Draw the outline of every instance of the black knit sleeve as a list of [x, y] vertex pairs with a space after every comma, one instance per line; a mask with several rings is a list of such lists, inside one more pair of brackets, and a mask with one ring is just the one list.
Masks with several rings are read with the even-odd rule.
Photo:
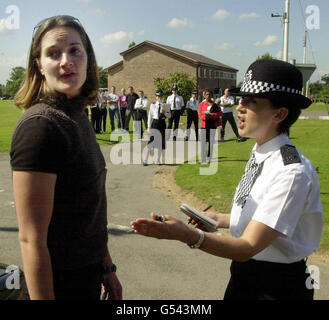
[[17, 126], [13, 135], [10, 154], [12, 171], [35, 171], [49, 173], [58, 173], [65, 159], [67, 153], [65, 140], [63, 135], [60, 131], [56, 124], [49, 119], [43, 116], [35, 116], [25, 120]]

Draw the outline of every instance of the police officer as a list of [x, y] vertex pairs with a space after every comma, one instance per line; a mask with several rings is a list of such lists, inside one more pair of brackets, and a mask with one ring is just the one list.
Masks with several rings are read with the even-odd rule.
[[172, 87], [172, 95], [168, 96], [167, 100], [166, 101], [167, 104], [170, 104], [171, 108], [171, 117], [168, 122], [168, 129], [172, 129], [172, 126], [174, 122], [174, 127], [173, 140], [176, 141], [177, 133], [177, 131], [179, 124], [180, 117], [182, 112], [182, 108], [184, 107], [184, 101], [182, 97], [178, 94], [178, 87], [175, 83]]
[[190, 129], [192, 122], [194, 123], [194, 127], [195, 131], [196, 139], [198, 142], [198, 127], [199, 129], [198, 122], [198, 114], [199, 102], [197, 99], [197, 92], [198, 91], [194, 90], [190, 99], [187, 103], [186, 105], [187, 113], [187, 130], [186, 134], [185, 141], [189, 140], [190, 133]]
[[224, 296], [226, 300], [248, 299], [274, 300], [278, 299], [305, 300], [313, 299], [314, 290], [311, 285], [310, 275], [306, 267], [306, 258], [319, 247], [323, 223], [323, 211], [320, 198], [320, 187], [316, 171], [311, 163], [293, 144], [287, 134], [291, 126], [298, 118], [302, 109], [307, 108], [312, 102], [301, 93], [303, 83], [302, 74], [294, 65], [278, 60], [259, 60], [250, 65], [245, 75], [241, 89], [231, 90], [230, 94], [242, 97], [237, 108], [239, 135], [255, 139], [256, 144], [253, 148], [243, 176], [235, 193], [231, 214], [211, 213], [203, 213], [218, 222], [218, 228], [229, 228], [233, 237], [224, 237], [206, 232], [200, 221], [189, 220], [198, 228], [192, 227], [175, 218], [168, 216], [162, 218], [155, 214], [151, 215], [152, 219], [138, 219], [131, 224], [137, 233], [152, 237], [179, 240], [194, 248], [198, 248], [208, 253], [232, 260], [231, 269], [231, 277]]
[[148, 160], [150, 153], [151, 149], [157, 149], [158, 155], [157, 164], [161, 164], [161, 160], [162, 152], [166, 147], [166, 135], [165, 137], [166, 129], [166, 117], [170, 119], [171, 116], [170, 107], [169, 105], [163, 103], [163, 93], [161, 89], [156, 92], [156, 101], [151, 104], [149, 111], [148, 118], [148, 123], [147, 121], [148, 126], [147, 130], [150, 135], [150, 139], [147, 146], [148, 147], [145, 161], [143, 163], [144, 166], [148, 165]]

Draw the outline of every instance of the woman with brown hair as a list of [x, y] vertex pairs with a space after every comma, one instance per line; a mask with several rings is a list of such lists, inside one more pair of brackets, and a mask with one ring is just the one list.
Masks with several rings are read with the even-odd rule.
[[122, 299], [122, 288], [115, 273], [116, 268], [113, 263], [107, 247], [107, 205], [105, 189], [106, 165], [90, 123], [84, 111], [85, 107], [96, 102], [98, 87], [96, 59], [91, 43], [78, 19], [68, 16], [56, 16], [41, 21], [34, 29], [25, 82], [15, 97], [15, 104], [26, 110], [18, 122], [13, 135], [11, 150], [11, 164], [13, 171], [13, 184], [18, 221], [19, 233], [24, 269], [30, 299], [99, 299], [102, 283], [104, 288], [103, 298]]

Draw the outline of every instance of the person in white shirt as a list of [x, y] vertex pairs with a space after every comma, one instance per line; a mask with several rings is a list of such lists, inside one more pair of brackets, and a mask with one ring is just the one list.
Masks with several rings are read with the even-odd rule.
[[190, 136], [190, 128], [193, 121], [194, 125], [195, 133], [196, 137], [196, 141], [198, 141], [198, 132], [199, 128], [198, 123], [199, 119], [198, 114], [199, 102], [197, 99], [197, 91], [192, 91], [192, 96], [186, 105], [187, 113], [187, 125], [185, 141], [188, 141]]
[[278, 60], [258, 60], [249, 66], [241, 88], [230, 90], [230, 94], [242, 97], [237, 108], [239, 135], [255, 139], [256, 143], [234, 197], [233, 207], [230, 214], [212, 213], [203, 212], [218, 223], [218, 228], [230, 228], [231, 238], [205, 232], [200, 221], [189, 219], [196, 228], [170, 216], [160, 217], [152, 212], [151, 219], [137, 219], [131, 223], [136, 233], [161, 239], [179, 240], [194, 248], [198, 248], [208, 253], [233, 260], [230, 268], [231, 276], [224, 296], [225, 300], [312, 300], [314, 295], [312, 280], [306, 265], [306, 258], [319, 247], [323, 224], [323, 211], [320, 198], [320, 187], [316, 171], [311, 163], [293, 144], [288, 135], [289, 129], [298, 118], [301, 112], [311, 104], [311, 100], [302, 95], [303, 78], [301, 73], [294, 65]]
[[147, 129], [150, 135], [150, 139], [148, 143], [147, 153], [145, 161], [143, 162], [144, 166], [148, 165], [148, 160], [150, 153], [151, 149], [157, 149], [158, 154], [157, 164], [161, 164], [161, 160], [162, 152], [166, 147], [166, 135], [165, 137], [166, 129], [166, 123], [165, 119], [168, 118], [170, 119], [171, 115], [170, 109], [168, 105], [163, 102], [163, 93], [161, 89], [156, 92], [156, 102], [151, 104], [148, 116]]
[[168, 96], [166, 102], [168, 104], [170, 104], [171, 108], [171, 117], [168, 122], [168, 129], [172, 129], [172, 126], [174, 122], [173, 135], [173, 140], [176, 141], [177, 134], [177, 130], [179, 125], [180, 117], [182, 112], [182, 108], [185, 106], [183, 98], [178, 94], [178, 88], [176, 84], [175, 83], [172, 87], [172, 95]]
[[246, 138], [240, 137], [236, 123], [233, 114], [233, 110], [234, 100], [233, 96], [229, 96], [229, 90], [230, 89], [226, 88], [223, 96], [219, 98], [219, 103], [222, 109], [223, 114], [222, 117], [221, 138], [221, 142], [224, 142], [225, 133], [225, 129], [227, 121], [229, 122], [231, 126], [233, 131], [237, 138], [237, 142], [241, 142], [246, 141]]
[[119, 100], [119, 95], [116, 94], [116, 90], [115, 86], [112, 86], [111, 89], [111, 93], [108, 95], [107, 102], [109, 105], [109, 114], [111, 126], [111, 131], [115, 131], [115, 127], [114, 118], [116, 118], [118, 128], [121, 128], [121, 123], [119, 111], [119, 104], [118, 106]]
[[143, 134], [143, 128], [142, 121], [144, 122], [145, 128], [146, 130], [147, 128], [147, 116], [148, 100], [144, 95], [143, 89], [142, 91], [141, 89], [139, 92], [139, 98], [136, 100], [134, 108], [136, 112], [136, 120], [138, 123], [138, 128], [136, 128], [134, 129], [140, 133], [140, 137], [142, 140]]

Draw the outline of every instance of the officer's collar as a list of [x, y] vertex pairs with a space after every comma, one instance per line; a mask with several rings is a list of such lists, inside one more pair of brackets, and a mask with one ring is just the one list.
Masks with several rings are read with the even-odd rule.
[[292, 144], [289, 138], [286, 134], [281, 134], [261, 145], [260, 146], [256, 143], [254, 147], [253, 148], [253, 152], [255, 152], [255, 156], [257, 164], [259, 164], [263, 162], [274, 152], [280, 149], [283, 145], [288, 144]]

